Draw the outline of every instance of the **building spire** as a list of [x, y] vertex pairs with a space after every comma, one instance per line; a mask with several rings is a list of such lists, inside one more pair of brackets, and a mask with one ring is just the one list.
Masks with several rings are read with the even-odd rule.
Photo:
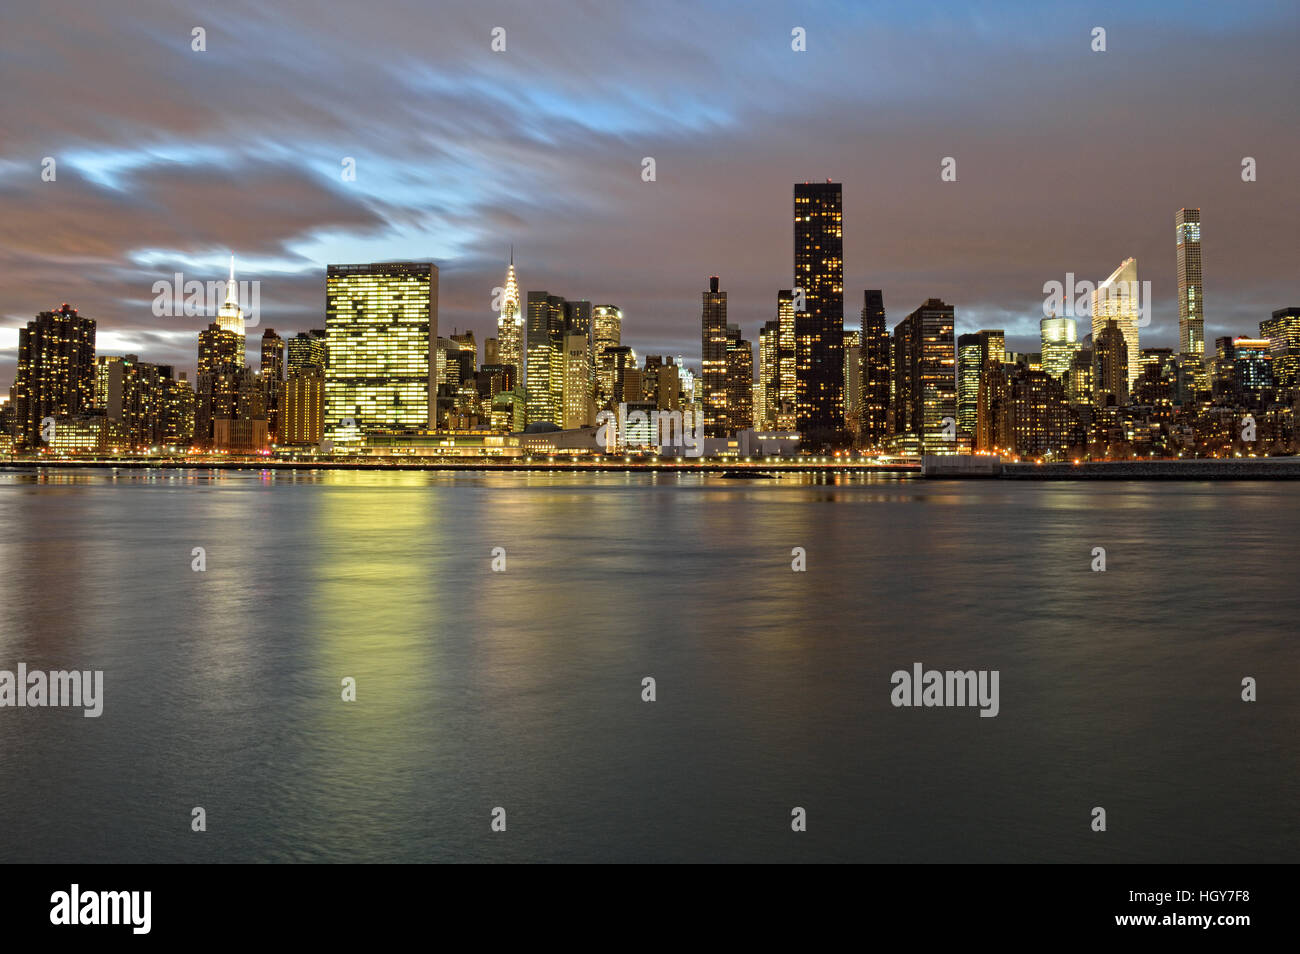
[[237, 287], [235, 280], [234, 265], [234, 256], [232, 252], [230, 259], [230, 276], [227, 284], [225, 304], [229, 306], [233, 305], [238, 306]]
[[513, 243], [511, 243], [510, 248], [510, 264], [512, 267], [514, 263], [513, 260]]

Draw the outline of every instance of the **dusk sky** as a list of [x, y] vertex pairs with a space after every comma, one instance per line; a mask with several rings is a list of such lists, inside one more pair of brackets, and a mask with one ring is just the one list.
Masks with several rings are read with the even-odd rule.
[[[284, 335], [324, 325], [325, 264], [429, 258], [441, 268], [439, 333], [496, 334], [491, 304], [513, 243], [521, 288], [622, 306], [625, 344], [699, 363], [701, 293], [714, 273], [730, 296], [729, 317], [752, 340], [792, 278], [792, 183], [830, 179], [844, 183], [845, 326], [856, 327], [864, 288], [883, 288], [890, 328], [930, 296], [954, 305], [958, 333], [1002, 326], [1012, 349], [1037, 351], [1044, 282], [1103, 278], [1129, 255], [1152, 286], [1154, 323], [1140, 344], [1173, 346], [1176, 332], [1174, 214], [1181, 205], [1202, 208], [1207, 351], [1220, 334], [1253, 335], [1271, 310], [1300, 303], [1296, 286], [1300, 77], [1295, 58], [1300, 29], [1297, 3], [874, 4], [836, 3], [482, 3], [444, 11], [434, 2], [311, 3], [5, 0], [0, 26], [0, 387], [12, 382], [19, 326], [66, 301], [97, 320], [99, 354], [128, 353], [193, 371], [200, 317], [154, 318], [152, 285], [178, 271], [201, 281], [222, 279], [233, 251], [241, 279], [261, 281], [261, 319], [249, 347], [268, 325]], [[958, 181], [940, 181], [940, 162], [955, 157]], [[1257, 182], [1242, 182], [1242, 158], [1257, 160]], [[642, 157], [655, 157], [657, 182], [642, 181]], [[791, 50], [792, 28], [806, 29], [807, 52]], [[1106, 28], [1106, 53], [1090, 50], [1095, 26]], [[43, 157], [57, 160], [57, 180], [41, 181]], [[342, 158], [356, 158], [356, 182], [342, 181]], [[206, 28], [206, 52], [191, 50], [193, 28]], [[506, 29], [506, 51], [491, 51], [493, 27]]]

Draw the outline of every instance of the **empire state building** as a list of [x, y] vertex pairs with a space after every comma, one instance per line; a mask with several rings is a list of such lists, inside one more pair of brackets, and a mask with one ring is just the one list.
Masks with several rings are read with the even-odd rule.
[[235, 279], [234, 270], [234, 258], [232, 254], [230, 268], [230, 276], [226, 286], [225, 301], [218, 311], [216, 319], [216, 323], [221, 330], [233, 332], [239, 335], [242, 343], [245, 336], [245, 325], [243, 313], [238, 301], [238, 286]]

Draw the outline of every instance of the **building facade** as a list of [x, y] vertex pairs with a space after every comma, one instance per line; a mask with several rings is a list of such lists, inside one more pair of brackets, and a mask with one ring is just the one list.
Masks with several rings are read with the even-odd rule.
[[795, 184], [794, 189], [793, 216], [794, 221], [795, 347], [796, 419], [799, 431], [833, 431], [844, 427], [842, 187], [838, 182]]

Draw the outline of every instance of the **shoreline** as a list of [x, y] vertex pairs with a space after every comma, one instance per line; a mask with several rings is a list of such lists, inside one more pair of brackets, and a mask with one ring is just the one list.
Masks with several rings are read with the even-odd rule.
[[316, 461], [252, 460], [191, 461], [136, 459], [2, 460], [0, 471], [15, 472], [34, 470], [120, 470], [299, 471], [402, 471], [519, 473], [623, 473], [732, 475], [756, 478], [793, 474], [865, 475], [876, 474], [939, 480], [1300, 480], [1300, 457], [1271, 458], [1097, 461], [1076, 463], [988, 462], [987, 467], [941, 467], [925, 474], [921, 464], [839, 463], [816, 463], [786, 460], [767, 462], [636, 463], [619, 461], [553, 461], [511, 462], [483, 460], [460, 462], [431, 459], [388, 461], [320, 460]]
[[109, 460], [64, 460], [58, 461], [14, 460], [0, 461], [0, 471], [72, 469], [312, 471], [328, 470], [351, 471], [454, 471], [608, 473], [718, 474], [737, 473], [758, 475], [769, 473], [868, 473], [920, 475], [920, 464], [814, 463], [784, 461], [779, 463], [735, 462], [714, 462], [687, 464], [659, 463], [543, 461], [512, 463], [484, 460], [461, 463], [433, 459], [406, 461], [281, 461], [171, 461], [137, 459]]

